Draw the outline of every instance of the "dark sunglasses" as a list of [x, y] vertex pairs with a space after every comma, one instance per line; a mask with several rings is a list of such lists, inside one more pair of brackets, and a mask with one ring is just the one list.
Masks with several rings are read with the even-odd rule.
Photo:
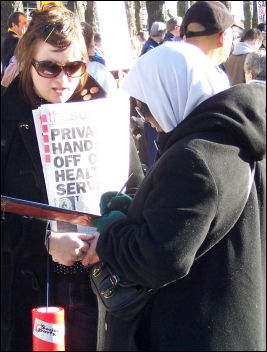
[[63, 69], [65, 74], [69, 77], [73, 77], [73, 78], [82, 76], [86, 71], [87, 66], [87, 62], [83, 60], [70, 62], [63, 65], [49, 61], [40, 61], [33, 59], [32, 64], [36, 71], [41, 77], [48, 78], [53, 78], [59, 75]]

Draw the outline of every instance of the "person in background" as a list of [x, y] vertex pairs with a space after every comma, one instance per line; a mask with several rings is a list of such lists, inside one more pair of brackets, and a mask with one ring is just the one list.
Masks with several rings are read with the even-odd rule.
[[12, 57], [9, 62], [10, 62], [5, 71], [2, 77], [1, 82], [1, 95], [3, 94], [5, 90], [15, 78], [19, 73], [19, 64], [15, 56], [12, 56]]
[[100, 33], [95, 33], [94, 36], [94, 47], [95, 51], [94, 55], [97, 60], [104, 65], [105, 65], [105, 61], [104, 54], [102, 47], [102, 38]]
[[26, 15], [22, 12], [14, 12], [9, 16], [8, 21], [8, 31], [5, 35], [1, 43], [1, 53], [2, 75], [8, 66], [10, 62], [10, 59], [13, 57], [16, 46], [19, 40], [25, 32], [27, 28], [27, 19]]
[[231, 50], [230, 54], [232, 54], [233, 51], [237, 44], [241, 39], [244, 31], [244, 29], [242, 25], [242, 22], [240, 23], [236, 21], [232, 27], [233, 33], [233, 41]]
[[244, 69], [245, 73], [246, 83], [248, 83], [256, 81], [267, 84], [266, 83], [266, 50], [262, 49], [259, 50], [248, 54], [247, 55], [244, 64]]
[[141, 54], [142, 49], [147, 40], [145, 33], [143, 31], [139, 31], [136, 35], [137, 39], [138, 39], [139, 43], [137, 50], [137, 56], [139, 57]]
[[232, 26], [234, 23], [234, 19], [224, 4], [218, 1], [198, 1], [190, 7], [184, 16], [181, 31], [181, 35], [186, 42], [191, 43], [197, 46], [206, 54], [221, 73], [221, 79], [226, 80], [229, 84], [229, 79], [223, 70], [219, 68], [219, 65], [226, 61], [230, 52], [232, 44]]
[[144, 45], [141, 52], [141, 56], [143, 55], [152, 49], [156, 47], [162, 43], [163, 42], [166, 31], [166, 27], [165, 23], [161, 22], [153, 22], [150, 31], [150, 35], [148, 39]]
[[164, 41], [179, 41], [181, 40], [180, 33], [181, 26], [183, 18], [179, 16], [177, 17], [173, 17], [167, 21], [166, 25], [167, 33], [165, 34]]
[[261, 49], [265, 49], [266, 51], [266, 22], [261, 22], [263, 23], [259, 23], [257, 26], [257, 30], [258, 29], [262, 32], [263, 36], [263, 40], [262, 45], [260, 48]]
[[94, 34], [91, 25], [83, 21], [81, 24], [86, 45], [88, 52], [90, 63], [89, 61], [87, 69], [90, 76], [99, 83], [98, 84], [104, 89], [107, 95], [108, 94], [117, 89], [117, 84], [113, 76], [107, 69], [105, 65], [101, 64], [95, 56]]
[[[32, 19], [27, 30], [16, 47], [15, 55], [20, 65], [20, 73], [7, 88], [2, 97], [1, 104], [1, 193], [7, 196], [47, 204], [48, 202], [43, 170], [33, 121], [32, 110], [38, 108], [41, 104], [54, 103], [62, 103], [87, 100], [88, 89], [92, 99], [105, 97], [105, 92], [94, 83], [91, 87], [87, 85], [88, 72], [87, 74], [88, 55], [79, 19], [76, 15], [62, 5], [51, 2], [44, 5], [31, 13]], [[46, 272], [47, 252], [44, 244], [46, 232], [46, 222], [6, 213], [1, 223], [1, 280], [1, 350], [32, 350], [32, 332], [31, 309], [40, 306], [44, 306], [46, 302]], [[66, 350], [77, 351], [86, 350], [96, 351], [98, 310], [97, 300], [91, 289], [89, 275], [90, 267], [84, 267], [79, 261], [82, 257], [74, 256], [73, 265], [67, 267], [52, 261], [51, 266], [51, 305], [64, 307], [65, 311], [65, 334]], [[90, 246], [80, 238], [76, 228], [72, 232], [54, 237], [50, 244], [51, 249], [63, 250], [73, 244], [84, 251]], [[126, 191], [133, 194], [143, 177], [141, 166], [131, 158], [130, 171], [135, 173]]]
[[224, 64], [225, 70], [229, 77], [232, 86], [241, 83], [245, 83], [244, 62], [247, 54], [256, 51], [261, 47], [263, 40], [263, 36], [260, 30], [253, 28], [255, 29], [250, 29], [245, 32], [240, 40], [235, 47], [232, 53], [229, 57]]

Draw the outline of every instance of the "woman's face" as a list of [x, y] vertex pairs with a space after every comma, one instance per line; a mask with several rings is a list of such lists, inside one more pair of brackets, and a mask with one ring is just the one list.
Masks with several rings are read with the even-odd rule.
[[[63, 70], [56, 77], [52, 78], [46, 78], [39, 75], [34, 67], [32, 65], [31, 70], [31, 74], [33, 82], [33, 88], [36, 93], [39, 97], [44, 99], [52, 103], [64, 103], [71, 97], [78, 85], [81, 77], [68, 77]], [[82, 55], [80, 50], [77, 45], [72, 44], [68, 48], [63, 51], [57, 51], [59, 49], [45, 42], [41, 42], [38, 46], [34, 58], [37, 61], [50, 61], [54, 63], [60, 64], [64, 64], [83, 59], [82, 58]]]

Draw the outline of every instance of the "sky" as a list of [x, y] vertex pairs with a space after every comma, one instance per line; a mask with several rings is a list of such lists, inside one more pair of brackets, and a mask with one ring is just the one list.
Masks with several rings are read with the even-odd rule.
[[[235, 16], [236, 20], [240, 20], [244, 19], [243, 8], [243, 1], [231, 1], [232, 10], [232, 14]], [[174, 17], [177, 13], [177, 2], [175, 1], [165, 1], [166, 5], [166, 7], [170, 9], [170, 13], [174, 15]]]

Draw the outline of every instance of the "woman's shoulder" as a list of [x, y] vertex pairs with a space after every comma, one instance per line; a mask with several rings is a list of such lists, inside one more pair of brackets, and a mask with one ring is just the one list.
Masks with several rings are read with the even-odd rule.
[[29, 112], [32, 110], [29, 104], [23, 99], [22, 94], [19, 89], [19, 76], [17, 76], [13, 81], [4, 91], [2, 96], [1, 97], [1, 119], [4, 119], [21, 120], [28, 116]]

